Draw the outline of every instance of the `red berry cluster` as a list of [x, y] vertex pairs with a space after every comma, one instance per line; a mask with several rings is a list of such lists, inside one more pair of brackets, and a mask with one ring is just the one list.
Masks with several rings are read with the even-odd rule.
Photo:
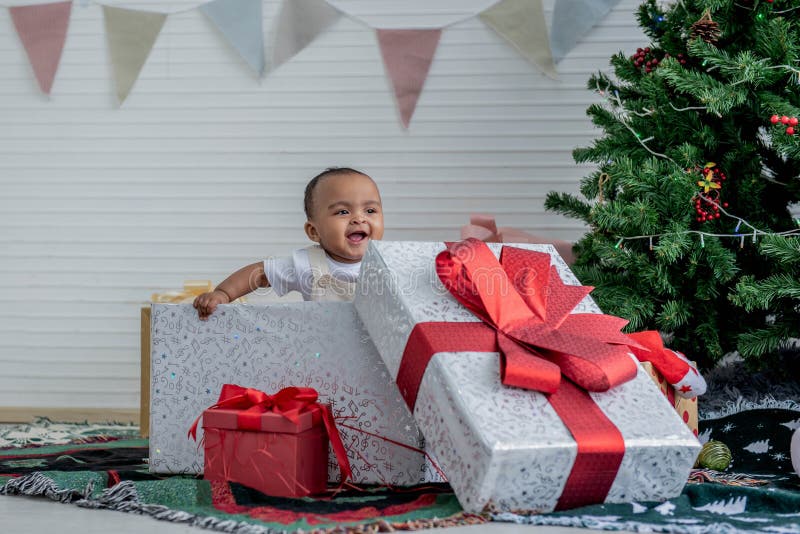
[[798, 117], [789, 117], [785, 115], [781, 116], [775, 115], [771, 115], [770, 121], [773, 125], [779, 122], [787, 126], [785, 132], [789, 135], [794, 135], [795, 131], [795, 128], [798, 124]]
[[[650, 73], [657, 68], [661, 60], [655, 54], [649, 46], [645, 48], [638, 48], [635, 54], [630, 59], [636, 68], [641, 68], [643, 67], [646, 73]], [[678, 54], [676, 57], [680, 64], [686, 64], [686, 60], [683, 54]], [[663, 57], [665, 59], [670, 57], [670, 54], [666, 53]]]
[[630, 58], [636, 68], [645, 67], [645, 72], [649, 73], [658, 66], [659, 61], [651, 52], [651, 48], [647, 47], [648, 48], [638, 48], [635, 54]]
[[720, 218], [720, 204], [723, 208], [727, 208], [729, 204], [726, 202], [720, 202], [720, 192], [722, 184], [727, 178], [724, 172], [720, 169], [716, 167], [707, 167], [700, 170], [707, 180], [714, 183], [719, 184], [719, 188], [711, 188], [706, 192], [701, 193], [702, 197], [700, 195], [696, 196], [694, 205], [697, 216], [695, 221], [702, 222], [708, 222]]

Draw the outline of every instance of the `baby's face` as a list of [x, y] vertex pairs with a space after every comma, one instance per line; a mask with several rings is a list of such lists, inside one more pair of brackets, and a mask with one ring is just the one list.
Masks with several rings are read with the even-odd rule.
[[313, 193], [312, 216], [306, 223], [305, 230], [311, 240], [319, 243], [332, 259], [345, 263], [353, 263], [361, 261], [370, 239], [382, 239], [384, 229], [382, 206], [379, 192], [374, 182], [364, 175], [353, 173], [326, 177], [318, 183]]

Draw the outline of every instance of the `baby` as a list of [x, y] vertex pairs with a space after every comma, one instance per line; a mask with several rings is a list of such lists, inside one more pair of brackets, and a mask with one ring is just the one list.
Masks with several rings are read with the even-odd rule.
[[305, 300], [353, 300], [361, 261], [370, 239], [381, 240], [384, 228], [381, 199], [377, 186], [368, 175], [351, 168], [330, 168], [311, 179], [305, 188], [304, 206], [307, 219], [304, 228], [308, 237], [315, 245], [295, 250], [291, 257], [269, 259], [246, 266], [226, 278], [214, 291], [200, 295], [194, 300], [194, 306], [198, 311], [200, 319], [206, 320], [219, 304], [228, 303], [260, 287], [273, 287], [279, 297], [293, 290], [299, 291]]

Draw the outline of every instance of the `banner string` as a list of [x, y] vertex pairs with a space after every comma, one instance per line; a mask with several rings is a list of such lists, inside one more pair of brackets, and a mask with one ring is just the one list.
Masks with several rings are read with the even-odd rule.
[[[214, 1], [202, 2], [186, 8], [181, 8], [171, 11], [164, 11], [147, 9], [143, 9], [136, 7], [129, 7], [121, 5], [114, 5], [93, 0], [78, 0], [80, 4], [84, 8], [91, 4], [103, 7], [117, 8], [150, 13], [156, 13], [170, 15], [186, 13], [197, 9], [204, 5], [212, 3]], [[470, 19], [489, 9], [504, 0], [497, 0], [475, 12], [467, 14], [453, 21], [443, 25], [431, 26], [423, 26], [403, 27], [402, 29], [443, 29], [460, 23]], [[344, 12], [338, 7], [325, 0], [322, 0], [328, 5], [343, 15], [355, 20], [372, 29], [401, 29], [392, 27], [381, 27], [375, 26], [367, 22], [363, 17]], [[27, 7], [41, 4], [22, 4], [12, 5], [0, 4], [0, 8]]]

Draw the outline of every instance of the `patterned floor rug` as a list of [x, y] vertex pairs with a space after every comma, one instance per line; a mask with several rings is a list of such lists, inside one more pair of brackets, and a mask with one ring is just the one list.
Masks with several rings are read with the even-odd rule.
[[0, 424], [0, 449], [14, 447], [88, 442], [100, 440], [110, 437], [139, 437], [139, 427], [128, 424], [106, 423], [61, 423], [53, 422], [44, 417], [39, 417], [33, 423], [17, 424]]
[[95, 436], [95, 442], [0, 449], [0, 494], [42, 496], [88, 508], [103, 508], [150, 515], [158, 519], [180, 522], [231, 533], [263, 534], [301, 529], [315, 531], [358, 532], [404, 530], [484, 523], [488, 518], [463, 513], [453, 493], [446, 484], [396, 490], [381, 488], [363, 488], [315, 498], [294, 499], [269, 497], [238, 484], [210, 482], [194, 477], [152, 475], [147, 470], [148, 440], [106, 437], [102, 440]]
[[[263, 534], [301, 529], [319, 532], [377, 532], [482, 523], [489, 520], [536, 525], [568, 526], [601, 529], [694, 534], [728, 532], [800, 533], [800, 478], [794, 473], [789, 457], [789, 440], [794, 429], [800, 427], [800, 407], [792, 401], [769, 401], [758, 406], [741, 400], [710, 414], [701, 423], [701, 439], [720, 439], [730, 447], [734, 461], [726, 472], [695, 470], [681, 496], [667, 501], [590, 506], [563, 512], [528, 516], [501, 514], [483, 517], [463, 513], [448, 485], [415, 488], [403, 491], [375, 488], [362, 491], [350, 491], [315, 499], [293, 499], [271, 498], [237, 484], [212, 483], [192, 477], [150, 475], [146, 468], [147, 440], [129, 438], [132, 426], [120, 429], [53, 426], [35, 427], [30, 433], [37, 438], [29, 441], [18, 427], [15, 431], [17, 446], [0, 449], [0, 494], [38, 495], [88, 508], [104, 508], [150, 515], [159, 519], [182, 522], [224, 532]], [[0, 428], [0, 435], [9, 440], [8, 428]], [[52, 444], [71, 437], [77, 440], [66, 444]]]

